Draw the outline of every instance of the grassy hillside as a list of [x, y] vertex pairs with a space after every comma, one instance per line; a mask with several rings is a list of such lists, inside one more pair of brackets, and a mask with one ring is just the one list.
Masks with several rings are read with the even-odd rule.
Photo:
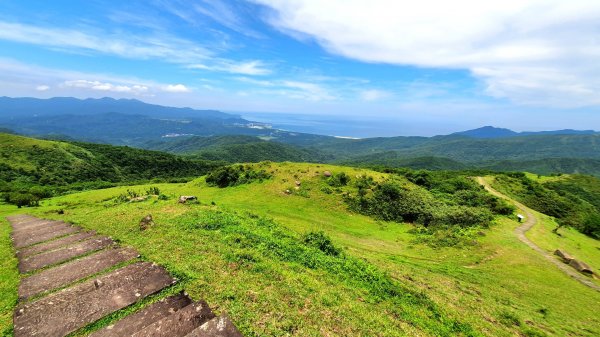
[[[349, 211], [344, 195], [353, 190], [358, 177], [371, 176], [377, 183], [393, 178], [411, 190], [422, 190], [438, 200], [445, 199], [443, 180], [458, 181], [441, 177], [430, 179], [430, 190], [414, 185], [412, 181], [426, 185], [422, 177], [395, 176], [366, 170], [327, 165], [280, 163], [251, 166], [272, 175], [269, 179], [223, 188], [209, 186], [202, 178], [186, 183], [118, 187], [47, 199], [40, 207], [25, 210], [40, 216], [67, 220], [112, 236], [136, 248], [146, 257], [164, 265], [182, 279], [185, 287], [195, 299], [206, 298], [209, 304], [227, 312], [247, 336], [272, 335], [320, 336], [327, 335], [399, 336], [404, 335], [439, 336], [469, 335], [502, 336], [559, 336], [568, 335], [591, 336], [600, 334], [600, 320], [596, 310], [600, 295], [566, 276], [514, 237], [513, 229], [519, 225], [511, 216], [496, 216], [489, 230], [482, 227], [471, 243], [458, 247], [432, 246], [412, 224], [388, 222]], [[119, 196], [128, 190], [145, 191], [151, 186], [158, 188], [169, 200], [152, 199], [137, 203], [121, 203]], [[587, 259], [600, 260], [598, 241], [579, 235], [568, 235], [572, 245], [581, 245]], [[15, 281], [10, 275], [14, 267], [7, 263], [2, 293], [14, 291]], [[144, 232], [138, 230], [139, 219], [149, 213], [154, 216], [157, 225]], [[326, 169], [338, 178], [342, 173], [351, 180], [346, 186], [337, 186], [322, 175]], [[555, 240], [549, 228], [534, 228], [537, 242]], [[198, 195], [200, 204], [181, 205], [175, 201], [178, 195]], [[10, 250], [0, 245], [1, 255], [10, 255]], [[65, 209], [65, 215], [57, 215], [56, 209]]]

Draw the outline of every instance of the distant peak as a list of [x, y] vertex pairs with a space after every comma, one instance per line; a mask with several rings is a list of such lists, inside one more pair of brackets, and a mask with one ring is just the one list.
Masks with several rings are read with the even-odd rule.
[[455, 133], [452, 135], [457, 135], [470, 137], [475, 138], [496, 138], [509, 137], [518, 135], [518, 133], [506, 128], [500, 128], [492, 126], [485, 126], [480, 128]]

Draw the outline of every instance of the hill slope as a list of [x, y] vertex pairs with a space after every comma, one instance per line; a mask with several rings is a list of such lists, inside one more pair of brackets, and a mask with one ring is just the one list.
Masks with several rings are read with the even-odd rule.
[[37, 185], [60, 187], [75, 184], [98, 182], [106, 182], [115, 183], [120, 182], [197, 176], [218, 165], [210, 162], [186, 159], [173, 155], [159, 152], [105, 145], [82, 143], [71, 143], [41, 140], [14, 135], [0, 133], [0, 185], [2, 191], [13, 191], [25, 189]]
[[[595, 308], [600, 295], [566, 276], [515, 237], [513, 229], [520, 225], [511, 217], [497, 216], [490, 228], [477, 229], [473, 238], [476, 242], [460, 247], [431, 246], [423, 238], [420, 227], [407, 223], [387, 222], [350, 211], [344, 197], [346, 191], [354, 195], [361, 177], [371, 176], [375, 182], [393, 179], [410, 191], [420, 191], [438, 200], [471, 193], [447, 193], [464, 185], [466, 177], [452, 174], [435, 178], [420, 175], [396, 176], [360, 169], [326, 165], [284, 163], [248, 165], [247, 170], [261, 170], [272, 175], [269, 179], [223, 188], [209, 186], [203, 177], [186, 184], [152, 184], [171, 199], [165, 200], [152, 199], [135, 204], [118, 202], [118, 196], [129, 190], [145, 191], [150, 185], [121, 187], [58, 197], [45, 201], [41, 207], [26, 211], [69, 221], [119, 239], [122, 244], [134, 246], [143, 255], [165, 266], [180, 277], [183, 287], [195, 298], [205, 297], [210, 305], [218, 304], [246, 335], [295, 335], [302, 336], [335, 335], [509, 336], [598, 335], [600, 324]], [[596, 269], [600, 258], [597, 241], [568, 230], [564, 236], [581, 246], [574, 254], [583, 254]], [[142, 233], [138, 229], [139, 218], [152, 213], [157, 224]], [[542, 220], [535, 240], [550, 242], [553, 235]], [[201, 203], [184, 205], [175, 202], [178, 195], [197, 195]], [[351, 180], [337, 187], [343, 174]], [[334, 179], [324, 178], [323, 171], [331, 171]], [[65, 207], [65, 215], [57, 215], [54, 210]], [[4, 215], [17, 210], [4, 207]], [[412, 180], [432, 190], [412, 184]]]

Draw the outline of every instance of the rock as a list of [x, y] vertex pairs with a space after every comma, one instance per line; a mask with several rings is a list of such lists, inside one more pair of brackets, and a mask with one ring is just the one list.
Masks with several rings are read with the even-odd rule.
[[301, 182], [297, 180], [296, 179], [295, 184], [296, 186], [300, 186], [301, 184]]
[[291, 194], [291, 190], [288, 189], [284, 191], [285, 194], [290, 195]]
[[139, 224], [139, 227], [141, 231], [143, 231], [147, 229], [151, 226], [155, 224], [153, 220], [152, 215], [148, 215], [142, 218]]
[[180, 196], [178, 202], [183, 204], [189, 201], [193, 201], [197, 200], [197, 197], [195, 196]]
[[139, 202], [144, 201], [148, 199], [148, 196], [142, 196], [138, 197], [132, 198], [128, 201], [131, 202]]
[[323, 174], [325, 177], [331, 177], [332, 175], [333, 174], [329, 171], [324, 171]]
[[576, 260], [577, 259], [572, 259], [569, 263], [569, 265], [578, 271], [586, 274], [592, 275], [594, 274], [590, 266], [587, 265], [587, 264], [582, 261]]
[[556, 255], [560, 257], [565, 263], [570, 263], [570, 262], [575, 259], [567, 253], [561, 250], [557, 249], [556, 251], [555, 249], [554, 255]]

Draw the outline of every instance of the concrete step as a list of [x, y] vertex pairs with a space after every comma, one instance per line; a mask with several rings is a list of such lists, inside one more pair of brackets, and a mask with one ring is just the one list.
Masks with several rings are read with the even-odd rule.
[[184, 337], [244, 337], [226, 315], [222, 315], [214, 318], [197, 328]]
[[16, 249], [20, 249], [28, 246], [40, 243], [64, 236], [75, 233], [80, 231], [80, 228], [73, 226], [69, 225], [61, 228], [40, 234], [19, 235], [18, 237], [13, 237], [13, 244]]
[[139, 262], [119, 269], [96, 279], [84, 282], [50, 295], [34, 302], [20, 305], [16, 309], [14, 319], [14, 337], [37, 336], [57, 337], [67, 335], [111, 313], [126, 307], [149, 295], [157, 292], [176, 282], [162, 267], [148, 262]]
[[215, 317], [205, 301], [200, 301], [189, 305], [166, 317], [138, 331], [131, 336], [134, 337], [181, 337], [185, 336], [206, 322]]
[[90, 276], [139, 256], [136, 250], [125, 248], [114, 248], [105, 250], [65, 264], [53, 268], [47, 269], [41, 272], [28, 277], [21, 280], [18, 292], [20, 300], [24, 300], [44, 292], [56, 289]]
[[180, 294], [163, 299], [135, 313], [125, 317], [114, 324], [106, 327], [90, 335], [89, 337], [115, 337], [130, 336], [150, 325], [170, 315], [191, 304], [192, 300], [186, 295], [180, 292]]
[[113, 242], [109, 237], [98, 236], [81, 242], [66, 246], [56, 250], [31, 256], [20, 261], [18, 265], [18, 268], [21, 273], [25, 273], [49, 266], [61, 263], [85, 254], [93, 252], [110, 246]]
[[17, 258], [22, 259], [30, 256], [49, 251], [86, 239], [93, 237], [96, 233], [92, 231], [86, 231], [84, 232], [80, 232], [57, 239], [38, 244], [20, 249], [16, 253]]

